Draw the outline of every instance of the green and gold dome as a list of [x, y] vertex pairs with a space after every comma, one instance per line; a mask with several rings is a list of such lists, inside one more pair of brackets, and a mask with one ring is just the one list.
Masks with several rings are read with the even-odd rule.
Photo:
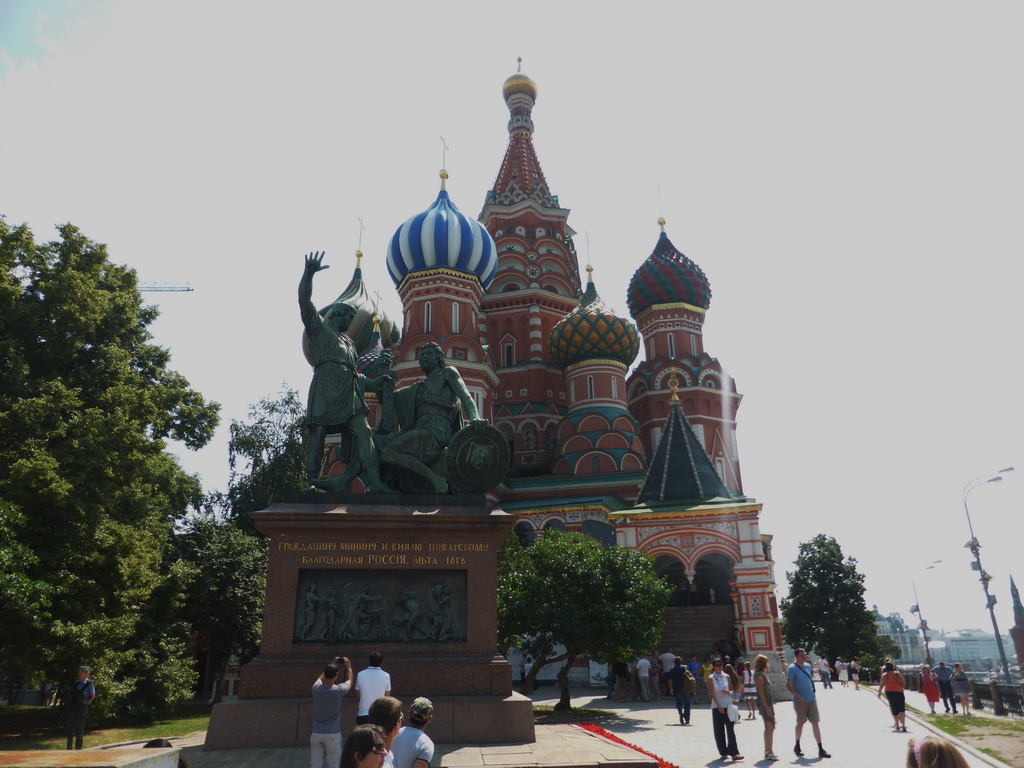
[[626, 318], [619, 316], [602, 301], [594, 285], [591, 266], [587, 266], [588, 280], [586, 291], [579, 307], [556, 324], [549, 339], [549, 351], [553, 360], [564, 369], [585, 360], [605, 359], [616, 361], [627, 367], [633, 362], [639, 351], [640, 341], [636, 327]]

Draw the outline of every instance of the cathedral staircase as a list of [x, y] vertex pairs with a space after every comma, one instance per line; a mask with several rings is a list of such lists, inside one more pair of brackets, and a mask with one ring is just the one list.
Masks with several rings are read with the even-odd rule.
[[662, 637], [661, 648], [670, 648], [685, 661], [689, 661], [690, 654], [696, 654], [701, 663], [708, 657], [715, 642], [726, 641], [733, 637], [735, 622], [732, 604], [685, 607], [669, 607], [666, 611], [666, 621]]

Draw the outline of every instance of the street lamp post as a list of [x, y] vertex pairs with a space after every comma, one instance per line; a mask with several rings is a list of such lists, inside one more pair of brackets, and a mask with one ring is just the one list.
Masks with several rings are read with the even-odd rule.
[[[927, 621], [923, 616], [916, 588], [916, 573], [915, 577], [912, 581], [912, 586], [914, 594], [915, 604], [911, 610], [911, 613], [916, 613], [919, 620], [919, 628], [922, 633], [925, 652], [925, 661], [929, 667], [933, 666], [933, 660], [930, 651]], [[937, 560], [930, 565], [918, 572], [934, 569], [936, 565], [943, 561]]]
[[979, 576], [986, 599], [986, 606], [989, 610], [1004, 675], [1007, 682], [1012, 684], [1008, 664], [994, 609], [997, 600], [989, 591], [989, 582], [992, 577], [984, 571], [980, 557], [980, 544], [974, 533], [970, 517], [967, 500], [971, 491], [984, 484], [1002, 481], [1004, 473], [1015, 471], [1012, 466], [1000, 470], [993, 475], [976, 478], [970, 481], [965, 485], [962, 496], [963, 504], [971, 538], [964, 547], [971, 551], [974, 556], [975, 562], [972, 569], [979, 571]]

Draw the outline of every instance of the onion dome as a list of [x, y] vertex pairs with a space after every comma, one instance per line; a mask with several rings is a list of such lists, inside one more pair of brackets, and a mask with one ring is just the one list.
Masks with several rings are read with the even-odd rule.
[[665, 233], [665, 219], [659, 219], [661, 234], [654, 250], [635, 272], [628, 286], [627, 302], [630, 313], [634, 318], [650, 307], [661, 304], [685, 303], [705, 310], [710, 306], [711, 290], [707, 277], [696, 264], [675, 248]]
[[503, 97], [507, 102], [511, 96], [518, 94], [526, 95], [535, 101], [537, 96], [537, 86], [533, 80], [521, 72], [522, 57], [517, 59], [518, 64], [517, 68], [517, 72], [506, 79], [503, 85]]
[[463, 214], [451, 200], [445, 187], [447, 172], [443, 169], [440, 174], [442, 181], [438, 197], [430, 208], [406, 221], [395, 233], [388, 247], [387, 266], [392, 279], [397, 286], [409, 273], [438, 269], [452, 270], [477, 278], [485, 291], [493, 279], [497, 269], [497, 249], [492, 237], [481, 224]]
[[366, 348], [359, 356], [355, 362], [356, 369], [361, 373], [371, 378], [373, 377], [373, 369], [377, 361], [384, 351], [384, 347], [380, 330], [380, 318], [375, 316], [373, 319], [373, 330], [368, 344]]
[[628, 367], [639, 353], [639, 335], [634, 325], [627, 319], [616, 315], [613, 310], [607, 307], [597, 293], [592, 276], [593, 267], [587, 265], [588, 284], [580, 306], [557, 323], [553, 329], [549, 341], [549, 352], [554, 362], [564, 369], [578, 362], [593, 359], [609, 359], [619, 362]]

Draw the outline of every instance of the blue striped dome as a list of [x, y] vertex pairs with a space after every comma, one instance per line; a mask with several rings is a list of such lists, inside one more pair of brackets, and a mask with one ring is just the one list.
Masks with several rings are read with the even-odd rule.
[[[430, 208], [406, 221], [395, 233], [388, 248], [387, 265], [391, 278], [397, 286], [408, 273], [441, 268], [451, 269], [477, 277], [485, 291], [493, 279], [497, 269], [497, 250], [493, 239], [481, 224], [461, 213], [451, 200], [442, 181], [442, 187], [437, 198]], [[448, 175], [442, 171], [442, 180]]]

